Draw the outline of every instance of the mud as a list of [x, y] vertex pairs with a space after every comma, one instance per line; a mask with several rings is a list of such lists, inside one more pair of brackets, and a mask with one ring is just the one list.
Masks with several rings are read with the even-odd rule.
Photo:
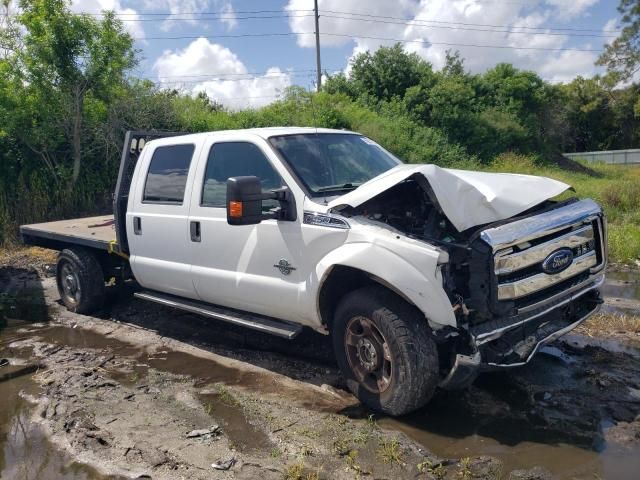
[[[26, 363], [27, 359], [11, 358], [11, 364], [0, 368], [0, 440], [0, 478], [27, 480], [52, 479], [71, 480], [101, 480], [105, 478], [92, 468], [74, 461], [73, 457], [60, 451], [50, 442], [41, 426], [30, 419], [32, 408], [20, 395], [37, 395], [40, 391], [37, 384], [28, 375], [38, 370], [38, 365]], [[16, 353], [0, 347], [0, 358], [6, 358], [6, 353]], [[7, 330], [15, 329], [15, 321], [12, 327]], [[4, 339], [3, 333], [0, 338]]]
[[[373, 416], [345, 391], [326, 337], [306, 331], [297, 342], [287, 342], [132, 299], [127, 292], [110, 292], [111, 304], [96, 317], [76, 316], [59, 307], [52, 278], [43, 278], [42, 270], [0, 270], [3, 295], [6, 328], [0, 330], [0, 358], [9, 358], [13, 370], [24, 374], [0, 383], [0, 398], [10, 399], [0, 407], [0, 478], [101, 478], [105, 476], [168, 478], [303, 478], [301, 472], [323, 478], [557, 478], [561, 479], [636, 478], [640, 465], [640, 350], [611, 338], [590, 338], [575, 333], [547, 348], [526, 367], [508, 372], [485, 374], [466, 392], [440, 392], [425, 409], [400, 419]], [[609, 298], [636, 300], [634, 277], [614, 278], [607, 291]], [[187, 439], [186, 432], [220, 426], [220, 434]], [[228, 471], [215, 471], [210, 465], [234, 459], [238, 462]], [[23, 431], [17, 440], [4, 432]], [[7, 446], [25, 453], [21, 456], [10, 453]], [[30, 458], [46, 459], [46, 466]], [[20, 317], [37, 321], [25, 324]]]
[[609, 311], [623, 313], [640, 313], [640, 272], [636, 269], [617, 269], [617, 270], [608, 270], [605, 284], [603, 285], [602, 292], [605, 298], [605, 311]]

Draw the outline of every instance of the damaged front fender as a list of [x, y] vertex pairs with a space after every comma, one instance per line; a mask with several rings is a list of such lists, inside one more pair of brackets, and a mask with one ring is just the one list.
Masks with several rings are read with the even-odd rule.
[[449, 299], [443, 289], [438, 267], [438, 260], [441, 256], [438, 250], [429, 251], [414, 241], [397, 239], [394, 235], [386, 241], [380, 238], [377, 243], [361, 242], [348, 243], [332, 251], [317, 264], [316, 275], [324, 282], [333, 267], [339, 265], [358, 269], [380, 280], [398, 292], [424, 313], [432, 328], [437, 329], [447, 326], [456, 327], [456, 319]]

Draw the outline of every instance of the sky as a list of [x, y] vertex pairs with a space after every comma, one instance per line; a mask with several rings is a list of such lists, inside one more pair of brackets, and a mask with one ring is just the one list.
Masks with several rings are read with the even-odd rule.
[[[603, 71], [593, 64], [605, 44], [613, 40], [619, 27], [618, 0], [319, 0], [322, 70], [329, 73], [348, 71], [349, 62], [356, 54], [401, 42], [406, 51], [415, 52], [438, 69], [442, 67], [447, 49], [459, 50], [469, 71], [480, 73], [500, 62], [509, 62], [520, 68], [534, 71], [550, 82], [567, 82], [580, 75], [589, 77]], [[154, 80], [168, 88], [176, 87], [191, 93], [205, 91], [211, 97], [233, 109], [262, 106], [276, 100], [286, 87], [296, 84], [311, 89], [315, 88], [315, 48], [313, 0], [72, 0], [72, 10], [96, 14], [103, 10], [114, 10], [135, 39], [142, 60], [133, 75]]]

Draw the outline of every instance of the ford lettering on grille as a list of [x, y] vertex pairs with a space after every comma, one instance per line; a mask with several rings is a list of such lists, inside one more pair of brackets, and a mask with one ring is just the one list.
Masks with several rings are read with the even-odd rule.
[[574, 256], [572, 250], [568, 248], [562, 248], [551, 253], [542, 263], [542, 270], [548, 274], [555, 274], [561, 272], [567, 268], [572, 264]]

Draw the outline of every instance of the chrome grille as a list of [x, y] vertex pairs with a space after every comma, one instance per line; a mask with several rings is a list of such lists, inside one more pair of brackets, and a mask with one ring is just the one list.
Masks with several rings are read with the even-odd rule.
[[[588, 277], [604, 268], [606, 261], [606, 234], [601, 208], [592, 200], [584, 200], [566, 205], [557, 209], [482, 232], [481, 238], [493, 247], [496, 290], [496, 301], [518, 301], [517, 306], [526, 308], [528, 303], [544, 303], [540, 295], [551, 297], [559, 292], [570, 279]], [[543, 262], [558, 249], [570, 249], [573, 255], [573, 261], [565, 269], [557, 273], [546, 273], [543, 269]]]

